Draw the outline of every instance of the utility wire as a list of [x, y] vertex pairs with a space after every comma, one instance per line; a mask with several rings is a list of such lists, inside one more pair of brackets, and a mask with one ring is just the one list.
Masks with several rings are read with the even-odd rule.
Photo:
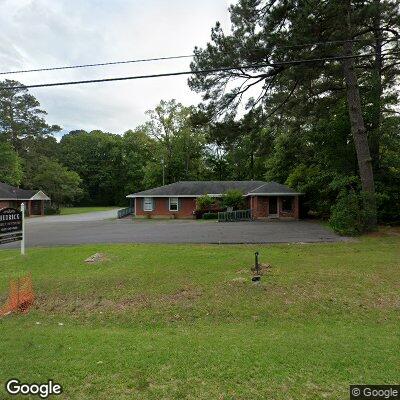
[[[86, 64], [67, 66], [51, 67], [32, 69], [18, 70], [12, 71], [0, 72], [0, 75], [16, 74], [25, 73], [38, 72], [60, 70], [75, 69], [93, 67], [114, 65], [127, 64], [147, 62], [169, 60], [189, 58], [193, 58], [194, 54], [189, 55], [179, 55], [175, 56], [163, 57], [140, 59], [128, 60], [109, 62]], [[287, 46], [276, 47], [275, 50], [286, 49], [290, 49], [310, 47], [314, 46], [323, 45], [338, 44], [350, 42], [363, 42], [363, 39], [349, 39], [347, 40], [335, 40], [331, 41], [319, 42], [310, 43]]]
[[[49, 83], [26, 85], [4, 88], [5, 89], [24, 89], [44, 87], [62, 86], [106, 82], [133, 80], [152, 78], [187, 75], [203, 75], [212, 73], [236, 70], [258, 69], [268, 67], [279, 67], [287, 65], [293, 65], [313, 63], [325, 61], [338, 61], [348, 59], [368, 58], [375, 55], [375, 53], [368, 53], [370, 54], [365, 54], [346, 56], [338, 56], [322, 58], [306, 59], [286, 61], [271, 63], [265, 63], [250, 65], [230, 67], [225, 67], [206, 69], [202, 70], [188, 71], [143, 75], [109, 78], [86, 80]], [[393, 52], [381, 54], [383, 56], [400, 54], [400, 51], [391, 51]]]
[[167, 60], [187, 58], [192, 58], [193, 54], [191, 55], [182, 55], [166, 57], [151, 58], [145, 59], [140, 59], [119, 61], [99, 63], [68, 66], [53, 67], [33, 69], [21, 70], [4, 72], [0, 72], [0, 75], [13, 74], [24, 73], [37, 72], [59, 70], [72, 69], [92, 67], [112, 65], [125, 64], [146, 62], [155, 61]]

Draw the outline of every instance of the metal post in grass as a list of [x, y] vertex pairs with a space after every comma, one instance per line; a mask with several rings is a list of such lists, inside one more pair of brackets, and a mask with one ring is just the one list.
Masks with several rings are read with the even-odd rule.
[[255, 253], [255, 261], [254, 270], [254, 274], [252, 278], [252, 282], [255, 284], [256, 284], [260, 283], [261, 277], [260, 273], [259, 260], [259, 253], [257, 250]]

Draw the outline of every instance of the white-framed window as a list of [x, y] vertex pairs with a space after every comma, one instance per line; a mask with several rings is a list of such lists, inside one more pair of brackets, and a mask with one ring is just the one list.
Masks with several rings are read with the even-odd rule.
[[151, 197], [146, 197], [144, 198], [143, 199], [143, 211], [153, 211], [154, 205], [153, 198]]
[[170, 197], [169, 200], [169, 211], [178, 211], [179, 207], [179, 199], [176, 197]]

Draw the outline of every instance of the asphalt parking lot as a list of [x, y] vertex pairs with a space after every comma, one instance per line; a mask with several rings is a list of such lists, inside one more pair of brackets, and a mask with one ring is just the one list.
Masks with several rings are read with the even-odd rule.
[[[255, 243], [292, 243], [335, 242], [345, 240], [315, 221], [252, 221], [225, 223], [219, 223], [215, 221], [175, 220], [134, 220], [130, 219], [116, 220], [114, 213], [108, 211], [95, 215], [86, 215], [58, 217], [44, 217], [28, 220], [26, 226], [26, 247], [45, 246], [70, 245], [92, 243], [212, 243], [216, 244]], [[12, 243], [6, 247], [16, 247], [18, 243]]]

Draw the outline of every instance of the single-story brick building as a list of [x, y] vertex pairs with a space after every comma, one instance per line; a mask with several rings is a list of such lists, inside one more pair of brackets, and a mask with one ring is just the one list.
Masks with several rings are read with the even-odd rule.
[[284, 185], [274, 182], [252, 181], [181, 181], [174, 183], [128, 195], [127, 198], [132, 199], [132, 205], [134, 209], [134, 215], [137, 217], [184, 218], [193, 218], [196, 207], [196, 199], [201, 196], [206, 194], [216, 198], [220, 197], [228, 191], [233, 189], [242, 191], [247, 209], [252, 209], [252, 215], [254, 219], [264, 218], [299, 219], [299, 193]]
[[5, 183], [0, 182], [0, 209], [9, 207], [16, 208], [20, 207], [21, 203], [25, 203], [27, 215], [29, 216], [36, 215], [44, 215], [44, 207], [45, 201], [50, 201], [50, 199], [45, 193], [40, 190], [27, 190], [14, 187]]

